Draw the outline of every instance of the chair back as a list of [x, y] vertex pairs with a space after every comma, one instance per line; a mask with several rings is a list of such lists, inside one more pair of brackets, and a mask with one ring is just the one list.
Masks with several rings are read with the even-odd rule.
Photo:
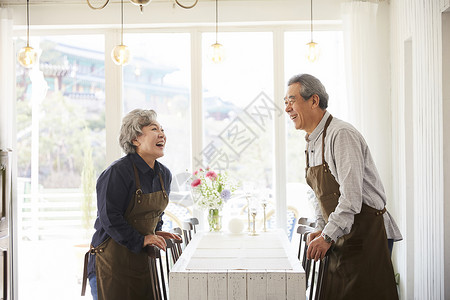
[[305, 257], [303, 259], [303, 262], [306, 258], [306, 238], [308, 233], [313, 232], [316, 230], [314, 228], [307, 225], [299, 225], [297, 228], [297, 232], [300, 236], [300, 239], [298, 253], [298, 259], [301, 259], [301, 257]]
[[329, 258], [327, 254], [322, 260], [315, 261], [309, 260], [311, 266], [309, 272], [307, 279], [307, 292], [306, 290], [307, 299], [316, 300], [324, 300], [324, 296], [322, 292], [324, 286], [326, 281], [326, 272], [328, 265], [328, 260]]
[[313, 220], [305, 217], [301, 217], [300, 219], [299, 217], [298, 224], [301, 225], [305, 225], [311, 227], [313, 227], [314, 228], [316, 224], [317, 223]]
[[193, 225], [194, 235], [196, 232], [196, 225], [199, 225], [199, 220], [197, 218], [193, 217], [194, 218], [190, 218], [189, 220], [192, 224]]
[[326, 279], [326, 272], [328, 265], [328, 252], [322, 260], [316, 261], [307, 259], [307, 252], [308, 246], [306, 242], [308, 236], [311, 232], [315, 231], [315, 229], [306, 225], [299, 225], [296, 232], [300, 234], [300, 242], [298, 256], [305, 271], [306, 279], [306, 293], [307, 299], [312, 300], [323, 300], [323, 294], [321, 294], [323, 286], [325, 285]]
[[186, 221], [182, 223], [182, 227], [184, 239], [185, 246], [187, 246], [192, 238], [192, 233], [191, 233], [194, 228], [193, 224], [189, 221]]
[[168, 289], [166, 285], [166, 281], [165, 274], [161, 257], [160, 249], [154, 246], [147, 246], [146, 248], [149, 260], [149, 265], [151, 282], [153, 295], [153, 300], [168, 300]]
[[[172, 240], [173, 244], [174, 242], [177, 249], [178, 258], [182, 253], [182, 249], [181, 244], [183, 243], [182, 239], [180, 240]], [[180, 236], [180, 239], [183, 235], [183, 232], [181, 228], [177, 227], [176, 227], [172, 229], [171, 232], [176, 234]]]

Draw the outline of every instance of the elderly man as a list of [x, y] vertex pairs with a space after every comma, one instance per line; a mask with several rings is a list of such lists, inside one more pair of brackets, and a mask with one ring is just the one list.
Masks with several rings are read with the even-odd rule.
[[401, 235], [393, 219], [386, 210], [386, 197], [382, 183], [367, 145], [363, 137], [352, 125], [333, 117], [327, 110], [328, 96], [324, 87], [318, 79], [308, 74], [300, 74], [291, 78], [288, 83], [288, 89], [285, 99], [286, 111], [294, 124], [295, 128], [306, 132], [306, 182], [315, 191], [317, 206], [316, 210], [317, 224], [317, 231], [309, 234], [307, 257], [315, 260], [322, 259], [329, 251], [329, 264], [326, 281], [322, 291], [325, 299], [378, 299], [398, 299], [390, 253], [393, 241], [402, 240]]

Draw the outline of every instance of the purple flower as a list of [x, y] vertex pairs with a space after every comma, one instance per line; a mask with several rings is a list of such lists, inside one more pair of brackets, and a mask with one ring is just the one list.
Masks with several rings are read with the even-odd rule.
[[230, 190], [226, 189], [224, 189], [220, 194], [221, 198], [226, 201], [230, 199], [231, 198], [231, 194]]

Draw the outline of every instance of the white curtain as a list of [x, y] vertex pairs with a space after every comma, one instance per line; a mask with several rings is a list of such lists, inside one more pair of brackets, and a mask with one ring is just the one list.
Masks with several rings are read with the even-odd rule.
[[383, 179], [387, 192], [390, 188], [389, 183], [391, 179], [391, 119], [390, 89], [389, 20], [389, 5], [385, 2], [350, 1], [342, 4], [341, 9], [343, 22], [346, 72], [347, 78], [348, 110], [349, 122], [361, 131], [367, 142]]
[[12, 25], [13, 27], [12, 11], [7, 8], [0, 8], [0, 149], [12, 148], [12, 134], [13, 110], [14, 88], [15, 79], [13, 74], [15, 65], [14, 45], [12, 35]]

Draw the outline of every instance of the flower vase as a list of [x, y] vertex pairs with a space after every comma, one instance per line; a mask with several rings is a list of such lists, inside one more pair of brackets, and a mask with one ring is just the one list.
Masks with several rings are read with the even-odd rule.
[[209, 209], [208, 219], [209, 227], [209, 231], [213, 232], [217, 232], [221, 230], [222, 226], [222, 217], [220, 214], [220, 210], [218, 209]]

